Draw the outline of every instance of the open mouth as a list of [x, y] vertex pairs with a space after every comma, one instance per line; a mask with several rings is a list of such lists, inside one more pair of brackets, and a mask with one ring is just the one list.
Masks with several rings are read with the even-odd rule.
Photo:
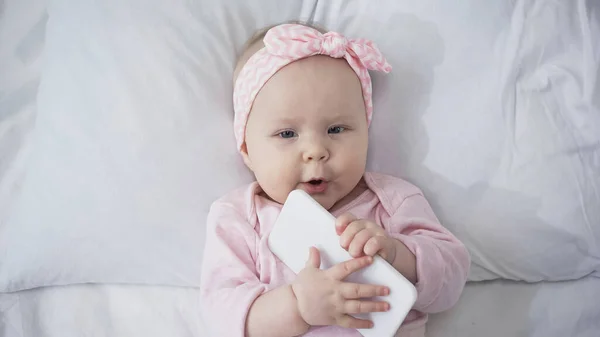
[[302, 184], [305, 191], [310, 194], [314, 194], [323, 193], [327, 190], [328, 184], [328, 182], [322, 179], [312, 179]]

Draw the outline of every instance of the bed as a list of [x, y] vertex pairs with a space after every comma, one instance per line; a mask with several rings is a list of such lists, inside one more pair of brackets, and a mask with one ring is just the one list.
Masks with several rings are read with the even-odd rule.
[[0, 337], [88, 336], [210, 336], [199, 315], [198, 279], [203, 245], [203, 222], [211, 201], [232, 188], [252, 179], [233, 149], [230, 76], [235, 56], [253, 31], [268, 24], [293, 19], [310, 20], [330, 28], [374, 39], [395, 68], [391, 76], [374, 76], [375, 108], [369, 162], [370, 169], [401, 176], [421, 186], [441, 219], [468, 247], [474, 262], [464, 294], [454, 309], [429, 317], [427, 337], [490, 336], [600, 336], [600, 150], [600, 4], [596, 1], [509, 0], [449, 2], [439, 1], [382, 1], [377, 7], [367, 0], [282, 2], [265, 0], [250, 4], [242, 1], [118, 1], [8, 0], [0, 4]]
[[[135, 336], [172, 336], [191, 337], [206, 336], [203, 324], [198, 315], [198, 291], [193, 288], [172, 287], [108, 285], [71, 285], [71, 286], [32, 290], [2, 296], [2, 308], [4, 315], [3, 337], [36, 336], [45, 337], [106, 336], [122, 337]], [[597, 336], [599, 330], [597, 302], [593, 296], [598, 294], [599, 281], [595, 278], [587, 278], [583, 280], [553, 283], [523, 284], [505, 281], [495, 281], [469, 284], [457, 306], [449, 311], [429, 318], [427, 337], [485, 336], [493, 337], [516, 336]]]

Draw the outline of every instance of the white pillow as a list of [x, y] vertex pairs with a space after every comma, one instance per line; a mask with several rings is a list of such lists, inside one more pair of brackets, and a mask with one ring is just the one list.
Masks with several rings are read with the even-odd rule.
[[575, 279], [591, 273], [600, 274], [600, 72], [600, 5], [591, 1], [543, 1], [537, 2], [498, 0], [493, 1], [391, 0], [378, 2], [376, 6], [368, 0], [318, 2], [315, 19], [331, 29], [338, 29], [349, 35], [374, 39], [394, 68], [391, 75], [374, 74], [374, 120], [371, 130], [370, 169], [405, 177], [422, 188], [444, 224], [469, 247], [473, 262], [470, 280], [505, 278], [529, 281]]
[[252, 178], [236, 153], [232, 129], [231, 78], [236, 54], [254, 31], [266, 25], [292, 19], [308, 19], [314, 7], [315, 1], [282, 2], [277, 0], [184, 1], [137, 0], [77, 1], [55, 0], [49, 4], [44, 68], [38, 94], [38, 108], [32, 151], [18, 199], [13, 199], [10, 215], [0, 226], [0, 291], [13, 291], [42, 286], [87, 282], [198, 285], [207, 211], [212, 200]]
[[[8, 0], [0, 8], [0, 56], [0, 183], [10, 180], [13, 173], [18, 171], [21, 156], [27, 143], [27, 135], [33, 123], [35, 112], [35, 103], [40, 76], [45, 27], [47, 18], [44, 0], [34, 0], [25, 2], [18, 0]], [[2, 215], [6, 213], [7, 201], [0, 192], [0, 225], [2, 221]]]
[[[14, 201], [12, 215], [0, 228], [0, 292], [48, 285], [94, 282], [194, 285], [198, 284], [206, 212], [210, 202], [232, 188], [252, 179], [235, 150], [231, 126], [231, 74], [235, 54], [255, 28], [294, 18], [308, 19], [316, 2], [244, 1], [133, 1], [53, 1], [50, 7], [46, 46], [46, 61], [39, 94], [37, 125], [30, 165], [18, 199]], [[529, 5], [520, 1], [515, 9], [508, 0], [449, 2], [438, 0], [373, 2], [357, 0], [318, 2], [316, 18], [330, 28], [376, 40], [395, 68], [391, 76], [375, 76], [375, 118], [371, 133], [370, 169], [406, 177], [423, 188], [444, 223], [468, 245], [474, 258], [473, 280], [501, 277], [528, 280], [575, 278], [598, 270], [598, 204], [599, 129], [598, 98], [593, 69], [598, 69], [598, 28], [594, 21], [577, 17], [586, 10], [585, 2]], [[553, 35], [573, 43], [568, 47], [551, 45]], [[541, 30], [553, 16], [552, 27]], [[588, 3], [587, 13], [597, 15]]]

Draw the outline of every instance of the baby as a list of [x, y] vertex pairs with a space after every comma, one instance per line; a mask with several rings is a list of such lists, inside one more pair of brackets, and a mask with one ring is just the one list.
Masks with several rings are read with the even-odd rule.
[[[377, 253], [416, 286], [418, 293], [417, 301], [396, 336], [424, 336], [427, 314], [445, 310], [456, 304], [466, 281], [470, 260], [465, 246], [440, 224], [420, 190], [404, 180], [376, 173], [365, 172], [368, 143], [368, 132], [372, 111], [370, 70], [389, 72], [391, 67], [373, 43], [363, 39], [350, 40], [335, 32], [326, 33], [303, 24], [282, 24], [258, 33], [248, 44], [234, 72], [235, 135], [238, 149], [249, 169], [253, 171], [257, 181], [221, 198], [212, 205], [208, 217], [206, 246], [202, 270], [201, 303], [204, 318], [214, 337], [361, 336], [355, 329], [372, 327], [372, 322], [355, 318], [352, 314], [387, 311], [394, 303], [374, 301], [369, 298], [388, 295], [389, 289], [383, 285], [349, 283], [344, 281], [347, 276], [369, 265]], [[320, 269], [320, 256], [316, 247], [309, 250], [305, 269], [296, 275], [268, 249], [267, 238], [289, 193], [296, 189], [303, 189], [337, 218], [336, 228], [341, 246], [354, 258], [328, 269]]]

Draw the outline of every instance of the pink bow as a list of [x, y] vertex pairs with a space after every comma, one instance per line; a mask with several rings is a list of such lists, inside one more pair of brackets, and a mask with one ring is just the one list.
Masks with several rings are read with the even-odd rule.
[[366, 69], [387, 72], [391, 72], [391, 67], [377, 48], [371, 41], [364, 39], [347, 39], [342, 35], [336, 32], [330, 32], [323, 34], [316, 30], [307, 26], [291, 24], [284, 24], [275, 27], [268, 31], [263, 40], [267, 52], [274, 55], [299, 59], [319, 54], [326, 55], [335, 58], [345, 58], [354, 69], [353, 63], [358, 63]]

